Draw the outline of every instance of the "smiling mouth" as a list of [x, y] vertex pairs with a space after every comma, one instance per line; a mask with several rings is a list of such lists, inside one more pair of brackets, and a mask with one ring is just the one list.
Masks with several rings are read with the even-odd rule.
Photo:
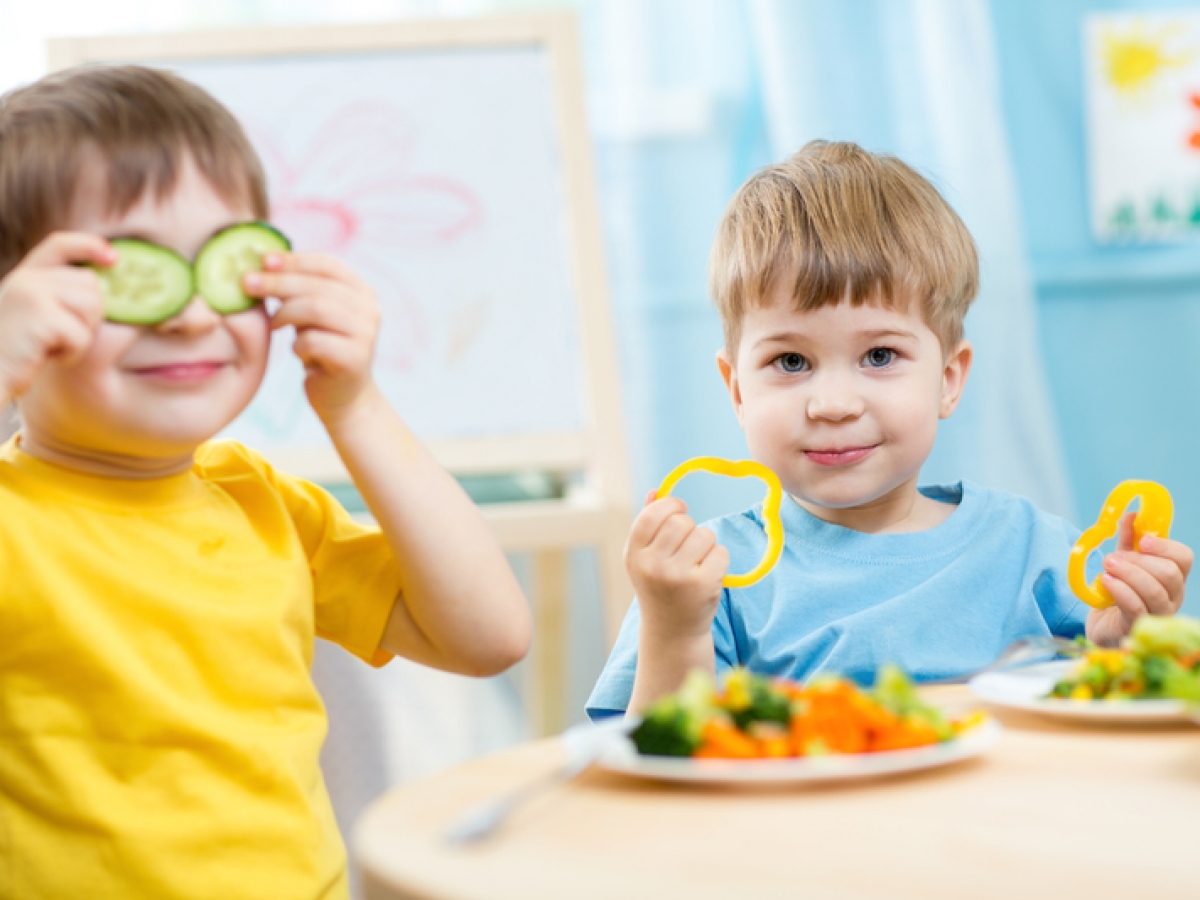
[[804, 452], [807, 459], [821, 466], [841, 466], [853, 464], [868, 456], [876, 447], [872, 446], [847, 448], [832, 450], [810, 450]]
[[227, 364], [219, 361], [196, 361], [172, 363], [154, 366], [139, 367], [132, 370], [135, 375], [175, 384], [191, 384], [203, 382], [214, 376]]

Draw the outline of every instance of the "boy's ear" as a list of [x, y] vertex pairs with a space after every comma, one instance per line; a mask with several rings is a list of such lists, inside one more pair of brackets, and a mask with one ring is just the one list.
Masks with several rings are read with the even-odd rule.
[[942, 393], [939, 412], [939, 417], [943, 419], [948, 418], [955, 410], [961, 398], [973, 359], [973, 347], [965, 338], [948, 354], [944, 363]]
[[742, 400], [735, 366], [727, 350], [723, 348], [716, 353], [717, 365], [730, 396], [739, 424], [743, 424], [742, 411]]

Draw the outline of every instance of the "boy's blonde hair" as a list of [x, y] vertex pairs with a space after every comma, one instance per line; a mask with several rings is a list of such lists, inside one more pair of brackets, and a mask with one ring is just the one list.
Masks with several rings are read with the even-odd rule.
[[903, 307], [913, 301], [947, 353], [962, 339], [964, 317], [978, 290], [978, 262], [974, 242], [960, 218], [927, 180], [894, 156], [870, 153], [855, 144], [813, 141], [784, 162], [766, 167], [748, 180], [733, 198], [721, 221], [710, 260], [710, 288], [722, 318], [727, 352], [735, 355], [746, 310], [766, 305], [768, 294], [787, 278], [796, 310], [807, 311], [849, 300], [853, 306], [874, 302]]
[[86, 154], [95, 152], [107, 170], [107, 199], [110, 212], [123, 215], [148, 189], [162, 199], [173, 190], [185, 155], [190, 155], [202, 175], [228, 204], [246, 204], [257, 218], [267, 218], [268, 206], [264, 176], [258, 158], [234, 116], [203, 89], [165, 71], [137, 66], [95, 66], [66, 70], [0, 97], [0, 278], [7, 274], [34, 246], [66, 220]]

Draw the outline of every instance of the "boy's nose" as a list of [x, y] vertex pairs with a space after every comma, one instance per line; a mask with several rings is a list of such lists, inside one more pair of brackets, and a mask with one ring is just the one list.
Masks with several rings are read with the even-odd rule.
[[221, 317], [198, 293], [177, 315], [163, 322], [158, 326], [158, 330], [170, 333], [194, 333], [208, 331], [215, 327], [221, 321]]
[[806, 409], [807, 416], [812, 419], [836, 422], [860, 417], [865, 410], [865, 403], [848, 379], [834, 376], [813, 379]]

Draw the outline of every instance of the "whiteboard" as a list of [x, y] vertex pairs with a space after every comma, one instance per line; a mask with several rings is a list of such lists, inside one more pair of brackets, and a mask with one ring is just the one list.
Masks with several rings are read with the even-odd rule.
[[[329, 252], [347, 262], [377, 290], [383, 321], [376, 353], [375, 376], [384, 393], [417, 434], [431, 441], [488, 435], [579, 430], [585, 421], [577, 304], [571, 285], [561, 160], [545, 48], [526, 46], [197, 61], [159, 62], [209, 91], [236, 114], [256, 147], [267, 174], [274, 223], [292, 239], [296, 250]], [[228, 430], [226, 435], [263, 449], [320, 444], [328, 439], [302, 394], [303, 368], [290, 350], [290, 330], [276, 336], [266, 381], [250, 407]]]
[[[301, 250], [327, 251], [345, 260], [376, 288], [384, 317], [374, 372], [387, 398], [448, 469], [460, 473], [535, 469], [588, 473], [588, 482], [606, 496], [625, 498], [627, 476], [617, 357], [611, 328], [600, 222], [593, 181], [576, 19], [569, 12], [512, 16], [51, 39], [50, 66], [133, 62], [169, 68], [208, 89], [242, 120], [267, 169], [275, 220]], [[286, 334], [275, 348], [261, 395], [227, 433], [265, 451], [277, 465], [312, 479], [345, 478], [344, 468], [303, 396], [301, 366], [288, 351]]]

